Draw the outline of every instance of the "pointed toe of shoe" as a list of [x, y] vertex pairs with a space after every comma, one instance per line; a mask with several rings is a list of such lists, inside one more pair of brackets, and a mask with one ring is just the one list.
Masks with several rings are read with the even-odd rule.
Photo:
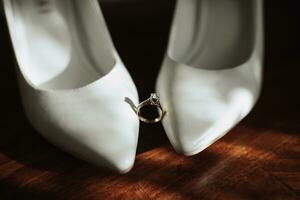
[[[80, 145], [77, 144], [77, 148], [72, 150], [66, 148], [66, 150], [88, 162], [100, 167], [104, 167], [119, 173], [124, 174], [128, 172], [133, 168], [135, 160], [136, 152], [136, 138], [131, 138], [131, 140], [127, 137], [125, 138], [121, 138], [118, 140], [106, 141], [105, 144], [101, 142], [90, 142], [86, 144], [80, 144], [83, 145], [83, 149], [78, 148]], [[126, 142], [122, 142], [121, 139], [126, 140]]]
[[[73, 120], [60, 124], [56, 121], [53, 123], [47, 123], [43, 122], [38, 125], [35, 122], [34, 125], [41, 134], [48, 140], [65, 151], [70, 153], [74, 156], [100, 167], [108, 168], [119, 173], [126, 173], [133, 167], [135, 159], [137, 145], [139, 124], [138, 120], [129, 115], [132, 113], [122, 114], [116, 114], [119, 116], [111, 116], [108, 112], [107, 115], [103, 116], [90, 115], [90, 117], [86, 116], [89, 120], [82, 122], [76, 118], [83, 119], [78, 115], [73, 116]], [[104, 118], [109, 119], [104, 121]]]
[[216, 73], [212, 71], [206, 71], [185, 67], [179, 67], [173, 68], [165, 66], [160, 76], [157, 87], [158, 92], [160, 95], [162, 105], [167, 112], [167, 114], [163, 121], [164, 127], [169, 139], [176, 150], [177, 151], [186, 155], [193, 155], [203, 150], [227, 133], [232, 128], [244, 117], [249, 113], [257, 99], [259, 92], [260, 84], [247, 73], [242, 73], [238, 70], [231, 71], [227, 70]]
[[133, 168], [135, 160], [135, 155], [136, 157], [135, 151], [133, 152], [124, 152], [120, 154], [120, 158], [116, 159], [115, 158], [112, 164], [115, 171], [116, 171], [122, 174], [124, 174], [128, 172]]
[[132, 167], [134, 162], [137, 145], [139, 126], [139, 121], [136, 115], [131, 108], [125, 101], [126, 97], [130, 98], [136, 105], [138, 101], [138, 96], [135, 88], [128, 76], [124, 78], [125, 71], [117, 68], [110, 73], [110, 75], [86, 87], [75, 90], [53, 91], [43, 91], [39, 92], [28, 90], [30, 92], [23, 93], [24, 107], [28, 118], [32, 125], [50, 142], [75, 156], [94, 164], [100, 166], [112, 169], [122, 173], [128, 172]]
[[246, 115], [247, 115], [253, 106], [254, 100], [250, 91], [239, 89], [232, 92], [229, 98], [225, 99], [205, 96], [205, 98], [198, 96], [191, 96], [183, 95], [180, 99], [180, 97], [173, 100], [173, 107], [168, 107], [169, 115], [167, 115], [163, 122], [165, 129], [170, 140], [177, 152], [187, 155], [193, 155], [198, 153], [205, 149], [217, 140], [223, 136], [233, 127]]

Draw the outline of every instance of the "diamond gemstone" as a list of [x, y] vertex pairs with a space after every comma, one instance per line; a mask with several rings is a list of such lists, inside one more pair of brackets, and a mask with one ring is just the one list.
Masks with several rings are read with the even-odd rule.
[[156, 104], [159, 103], [159, 96], [157, 94], [153, 93], [152, 93], [150, 97], [150, 100], [152, 104]]

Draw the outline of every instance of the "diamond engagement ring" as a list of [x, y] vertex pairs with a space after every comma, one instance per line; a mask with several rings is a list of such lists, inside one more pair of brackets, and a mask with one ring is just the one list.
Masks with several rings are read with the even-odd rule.
[[[125, 99], [126, 102], [130, 104], [133, 109], [141, 121], [147, 123], [157, 123], [161, 121], [164, 117], [166, 113], [163, 109], [160, 103], [160, 99], [158, 95], [154, 93], [152, 93], [149, 98], [142, 102], [136, 107], [133, 105], [132, 101], [128, 98]], [[151, 106], [156, 107], [156, 108], [158, 112], [158, 117], [154, 118], [155, 119], [150, 119], [143, 116], [141, 110], [147, 106]]]

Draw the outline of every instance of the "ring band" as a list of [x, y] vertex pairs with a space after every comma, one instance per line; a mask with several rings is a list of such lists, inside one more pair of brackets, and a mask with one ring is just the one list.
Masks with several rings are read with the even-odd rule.
[[[161, 121], [164, 117], [166, 113], [163, 109], [160, 103], [160, 100], [158, 95], [154, 93], [152, 93], [149, 99], [146, 100], [140, 103], [136, 109], [136, 113], [141, 121], [145, 122], [146, 123], [157, 123]], [[142, 108], [149, 105], [151, 106], [155, 106], [157, 108], [159, 115], [157, 118], [152, 119], [148, 119], [142, 116], [141, 111]]]

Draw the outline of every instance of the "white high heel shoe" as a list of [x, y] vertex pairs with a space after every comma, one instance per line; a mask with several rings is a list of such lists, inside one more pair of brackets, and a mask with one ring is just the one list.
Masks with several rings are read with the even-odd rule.
[[139, 123], [138, 118], [124, 100], [126, 96], [138, 104], [138, 97], [136, 88], [130, 76], [119, 57], [113, 45], [101, 12], [97, 0], [4, 0], [4, 6], [10, 33], [17, 62], [17, 71], [24, 107], [29, 120], [32, 124], [43, 136], [56, 145], [76, 156], [100, 166], [105, 166], [123, 172], [129, 171], [133, 165], [135, 157], [137, 144]]
[[249, 113], [259, 96], [262, 79], [263, 26], [263, 9], [262, 0], [251, 0], [247, 1], [233, 0], [178, 0], [170, 38], [169, 45], [157, 83], [157, 91], [160, 96], [161, 103], [167, 113], [163, 121], [164, 128], [171, 142], [176, 150], [187, 155], [193, 155], [203, 150], [225, 134], [243, 118]]

